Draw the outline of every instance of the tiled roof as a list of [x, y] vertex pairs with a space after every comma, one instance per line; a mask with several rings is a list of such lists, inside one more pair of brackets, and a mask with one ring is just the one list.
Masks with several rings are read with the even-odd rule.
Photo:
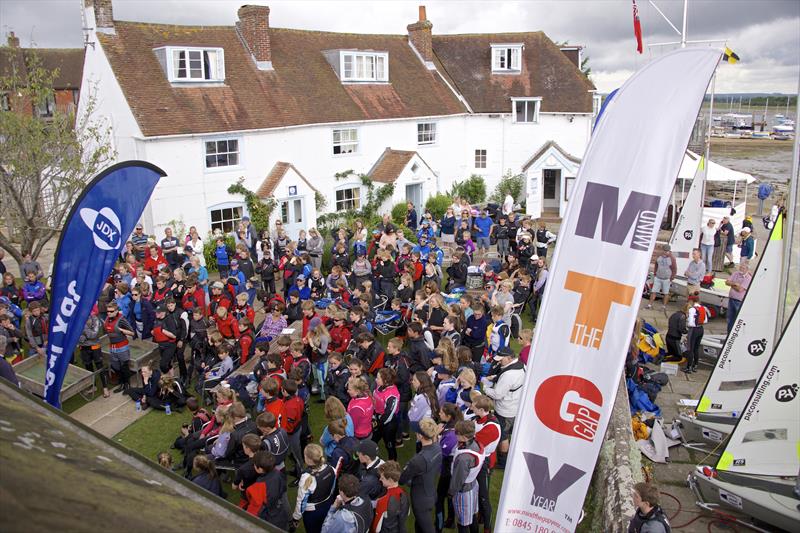
[[416, 153], [415, 151], [394, 150], [387, 147], [381, 155], [368, 173], [368, 175], [372, 181], [384, 183], [393, 183]]
[[[458, 91], [466, 98], [475, 113], [505, 112], [511, 112], [511, 97], [542, 97], [541, 112], [575, 112], [590, 113], [592, 109], [592, 95], [587, 91], [595, 89], [592, 84], [557, 46], [542, 32], [451, 35], [433, 35], [433, 51], [455, 84]], [[521, 74], [491, 74], [491, 44], [523, 43]]]
[[548, 149], [552, 147], [563, 155], [568, 160], [579, 165], [581, 163], [582, 159], [567, 152], [554, 141], [550, 140], [543, 144], [537, 152], [532, 156], [528, 160], [523, 166], [521, 170], [525, 171], [546, 153]]
[[[147, 136], [248, 130], [306, 124], [456, 114], [467, 111], [437, 74], [426, 69], [410, 47], [404, 35], [362, 35], [270, 28], [273, 71], [259, 71], [246, 51], [233, 27], [176, 26], [115, 21], [116, 35], [97, 34], [142, 132]], [[157, 47], [170, 45], [224, 48], [226, 78], [224, 86], [208, 87], [173, 87], [166, 78], [153, 51]], [[389, 84], [342, 84], [325, 57], [323, 50], [354, 49], [389, 52]]]
[[27, 76], [27, 66], [31, 61], [34, 54], [41, 60], [42, 67], [47, 70], [59, 70], [58, 76], [53, 80], [53, 89], [80, 89], [82, 76], [84, 57], [84, 49], [54, 49], [32, 48], [19, 48], [1, 47], [0, 52], [0, 76], [10, 75], [15, 66], [18, 74], [24, 80]]
[[319, 192], [297, 169], [295, 166], [290, 163], [278, 161], [273, 167], [256, 192], [256, 195], [260, 198], [267, 198], [271, 196], [287, 172], [291, 168], [313, 191]]

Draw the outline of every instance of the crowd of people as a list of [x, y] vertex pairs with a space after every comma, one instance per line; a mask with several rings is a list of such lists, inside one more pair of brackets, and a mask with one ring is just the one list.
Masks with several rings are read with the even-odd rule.
[[[402, 230], [386, 214], [374, 229], [359, 221], [330, 230], [330, 239], [314, 228], [289, 236], [278, 220], [271, 231], [257, 231], [246, 216], [231, 236], [214, 235], [204, 241], [193, 227], [184, 238], [167, 228], [161, 240], [145, 234], [142, 224], [136, 225], [85, 326], [76, 351], [84, 367], [98, 373], [103, 395], [128, 394], [140, 409], [189, 410], [192, 418], [173, 442], [182, 459], [172, 466], [169, 452], [158, 458], [211, 492], [224, 497], [228, 490], [221, 471], [228, 470], [243, 509], [281, 528], [293, 529], [302, 521], [306, 531], [404, 531], [407, 514], [412, 513], [416, 531], [476, 531], [493, 527], [488, 485], [493, 469], [504, 467], [525, 375], [533, 331], [521, 327], [520, 314], [530, 313], [534, 320], [547, 278], [546, 254], [556, 237], [547, 227], [513, 212], [513, 204], [479, 210], [457, 199], [437, 221], [428, 211], [418, 218], [412, 204]], [[25, 266], [23, 287], [8, 273], [0, 288], [0, 334], [9, 360], [45, 353], [48, 331], [46, 279], [38, 263]], [[157, 344], [158, 360], [141, 368], [141, 384], [129, 367], [132, 338]], [[310, 402], [324, 404], [325, 427], [321, 435], [311, 435]], [[404, 464], [398, 463], [398, 448], [414, 445], [416, 454]], [[105, 368], [99, 340], [108, 336], [109, 364]], [[288, 502], [287, 486], [298, 486], [296, 502]], [[214, 256], [217, 273], [207, 271], [206, 256]], [[469, 277], [479, 277], [476, 291], [467, 291]], [[521, 352], [511, 349], [512, 338], [521, 340]], [[290, 325], [302, 331], [292, 337]]]

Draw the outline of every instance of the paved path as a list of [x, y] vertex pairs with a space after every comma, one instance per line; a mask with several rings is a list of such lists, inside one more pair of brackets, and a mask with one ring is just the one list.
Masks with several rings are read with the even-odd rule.
[[126, 394], [113, 394], [108, 398], [99, 397], [73, 412], [71, 416], [75, 419], [107, 437], [112, 437], [145, 415], [147, 411], [136, 411], [134, 402]]

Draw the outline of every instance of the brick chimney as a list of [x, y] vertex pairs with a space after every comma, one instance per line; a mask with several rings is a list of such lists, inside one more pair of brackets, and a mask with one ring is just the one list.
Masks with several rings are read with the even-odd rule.
[[8, 47], [15, 48], [19, 48], [20, 44], [20, 41], [13, 31], [12, 31], [8, 33], [7, 39]]
[[105, 33], [114, 33], [113, 11], [112, 0], [93, 0], [94, 6], [94, 12], [97, 31]]
[[426, 19], [426, 10], [425, 6], [419, 6], [419, 20], [416, 22], [407, 26], [410, 42], [420, 55], [426, 64], [433, 62], [432, 37], [432, 23]]
[[267, 6], [245, 5], [240, 7], [237, 13], [239, 20], [237, 26], [243, 39], [254, 59], [259, 70], [272, 70], [271, 51], [269, 28], [269, 18], [270, 8]]

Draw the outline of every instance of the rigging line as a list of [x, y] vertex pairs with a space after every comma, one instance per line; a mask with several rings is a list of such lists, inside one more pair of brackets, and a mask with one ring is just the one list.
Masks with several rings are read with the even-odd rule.
[[683, 36], [681, 32], [668, 18], [655, 3], [653, 0], [648, 0], [649, 4], [653, 6], [655, 9], [661, 16], [677, 34]]

